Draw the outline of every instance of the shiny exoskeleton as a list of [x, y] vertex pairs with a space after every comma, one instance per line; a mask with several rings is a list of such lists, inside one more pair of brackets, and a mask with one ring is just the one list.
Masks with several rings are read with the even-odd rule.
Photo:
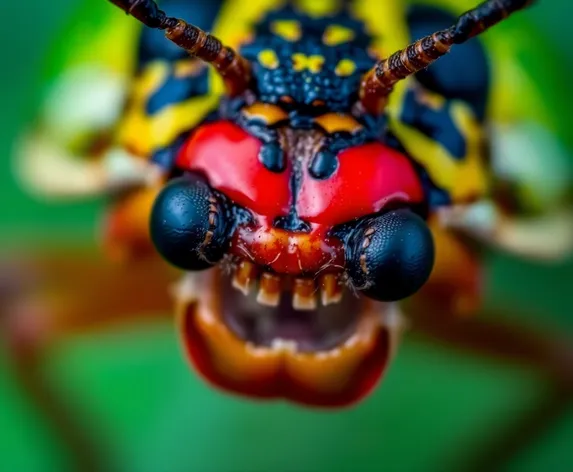
[[[111, 0], [118, 6], [148, 26], [141, 35], [133, 97], [128, 101], [117, 137], [124, 149], [153, 163], [163, 183], [151, 211], [150, 240], [168, 262], [190, 273], [216, 267], [235, 273], [232, 285], [247, 295], [255, 282], [259, 284], [257, 303], [277, 309], [276, 318], [298, 318], [303, 311], [318, 313], [316, 293], [320, 289], [323, 307], [339, 304], [345, 288], [358, 295], [357, 313], [346, 328], [367, 334], [356, 351], [346, 355], [357, 367], [338, 374], [348, 381], [343, 389], [301, 367], [291, 367], [302, 353], [278, 348], [282, 360], [272, 368], [249, 361], [228, 376], [226, 365], [238, 361], [253, 345], [267, 347], [306, 336], [289, 326], [270, 339], [249, 338], [243, 314], [226, 315], [217, 302], [200, 298], [186, 309], [184, 330], [190, 354], [200, 371], [217, 384], [231, 390], [262, 396], [282, 395], [304, 403], [341, 405], [363, 397], [380, 375], [388, 353], [388, 338], [379, 326], [366, 328], [374, 301], [388, 303], [407, 298], [422, 288], [432, 273], [436, 246], [429, 224], [442, 207], [473, 202], [487, 194], [488, 180], [484, 128], [490, 80], [485, 51], [479, 42], [469, 40], [531, 2], [520, 0], [490, 0], [458, 18], [436, 7], [412, 6], [406, 18], [412, 44], [388, 57], [393, 31], [373, 32], [367, 8], [358, 1], [341, 1], [317, 10], [308, 2], [286, 2], [260, 10], [243, 29], [249, 33], [236, 40], [236, 50], [202, 30], [212, 30], [222, 4], [167, 0], [160, 9], [152, 0]], [[236, 336], [223, 347], [223, 334], [206, 333], [208, 316], [200, 306], [206, 306]], [[338, 352], [351, 345], [347, 338], [324, 347], [305, 350]], [[282, 308], [284, 292], [292, 293], [294, 312]], [[247, 351], [228, 351], [238, 337], [247, 343]], [[212, 292], [225, 293], [218, 279], [210, 282]], [[213, 69], [223, 78], [222, 84], [213, 77]]]

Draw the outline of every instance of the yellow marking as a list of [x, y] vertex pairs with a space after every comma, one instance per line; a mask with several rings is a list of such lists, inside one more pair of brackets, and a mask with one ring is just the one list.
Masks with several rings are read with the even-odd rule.
[[301, 38], [302, 34], [301, 26], [299, 22], [295, 20], [278, 20], [271, 23], [270, 28], [273, 33], [278, 36], [288, 41], [293, 42], [297, 41]]
[[471, 201], [486, 194], [488, 190], [488, 178], [482, 149], [483, 141], [483, 130], [469, 107], [462, 102], [453, 102], [452, 107], [452, 117], [455, 124], [466, 140], [466, 155], [461, 159], [454, 158], [442, 145], [415, 129], [392, 117], [390, 118], [391, 128], [411, 156], [424, 167], [434, 182], [449, 193], [454, 203], [461, 203]]
[[292, 55], [293, 67], [294, 71], [301, 72], [307, 70], [314, 74], [320, 73], [325, 62], [325, 58], [321, 55], [317, 55], [307, 56], [301, 53], [296, 53]]
[[314, 55], [309, 57], [308, 69], [313, 73], [318, 73], [321, 71], [325, 61], [325, 57], [318, 55]]
[[342, 59], [337, 65], [335, 69], [335, 73], [337, 76], [346, 77], [351, 75], [355, 72], [356, 68], [355, 62], [349, 59]]
[[215, 96], [202, 96], [167, 107], [156, 115], [149, 117], [142, 116], [133, 123], [129, 128], [125, 129], [120, 138], [123, 144], [138, 154], [149, 155], [154, 151], [170, 145], [180, 134], [195, 127], [200, 121], [216, 104], [219, 99]]
[[268, 69], [275, 69], [279, 67], [279, 60], [275, 52], [271, 49], [267, 49], [262, 51], [258, 55], [258, 60], [260, 64], [264, 67]]
[[[132, 97], [130, 106], [116, 131], [118, 140], [134, 153], [143, 156], [148, 156], [156, 150], [171, 143], [181, 132], [191, 129], [199, 123], [205, 115], [216, 105], [218, 98], [225, 90], [222, 79], [214, 68], [210, 68], [209, 79], [209, 91], [206, 96], [196, 97], [182, 103], [170, 105], [153, 117], [149, 117], [144, 110], [148, 95], [142, 96], [142, 89], [146, 89], [151, 93], [159, 84], [161, 78], [154, 84], [151, 70], [145, 81], [137, 80], [132, 91], [136, 95], [135, 89], [140, 88], [139, 96]], [[235, 2], [225, 2], [213, 26], [213, 34], [220, 38], [224, 43], [236, 49], [252, 34], [254, 24], [258, 23], [269, 11], [285, 3], [283, 0], [250, 0], [237, 9]], [[137, 23], [119, 15], [117, 22], [123, 28], [112, 36], [102, 35], [101, 40], [110, 47], [98, 47], [96, 51], [105, 51], [109, 55], [121, 49], [122, 55], [113, 61], [125, 69], [130, 69], [134, 66], [128, 62], [132, 60], [133, 54], [124, 54], [122, 50], [132, 48], [139, 30]], [[85, 53], [94, 55], [92, 47]], [[123, 33], [127, 27], [130, 34]]]
[[201, 61], [197, 59], [193, 58], [188, 58], [176, 62], [174, 66], [174, 73], [175, 77], [180, 78], [184, 78], [188, 77], [197, 76], [207, 65]]
[[120, 143], [136, 155], [149, 156], [156, 150], [169, 145], [184, 131], [191, 129], [199, 123], [202, 118], [217, 102], [217, 96], [211, 95], [195, 97], [183, 102], [167, 106], [158, 113], [151, 116], [147, 114], [146, 105], [150, 97], [167, 78], [169, 71], [168, 63], [158, 61], [149, 65], [140, 77], [135, 81], [129, 107], [118, 127], [118, 139]]
[[273, 125], [280, 121], [288, 119], [288, 114], [283, 109], [278, 106], [272, 104], [257, 102], [252, 105], [242, 109], [242, 112], [247, 118], [252, 119], [258, 118], [263, 120], [268, 125]]
[[339, 25], [329, 25], [325, 31], [322, 39], [324, 44], [328, 46], [335, 46], [346, 43], [352, 41], [355, 37], [355, 33], [352, 29]]
[[235, 2], [224, 2], [213, 27], [212, 34], [216, 36], [229, 46], [236, 49], [253, 33], [253, 25], [257, 24], [272, 10], [276, 10], [286, 3], [286, 0], [251, 0], [242, 3], [240, 9]]
[[377, 53], [383, 57], [386, 57], [409, 44], [409, 39], [408, 28], [405, 20], [406, 16], [406, 2], [402, 0], [355, 0], [351, 5], [351, 12], [354, 17], [364, 23], [367, 31], [374, 39], [372, 46]]
[[346, 114], [328, 113], [315, 118], [314, 122], [330, 134], [343, 131], [353, 133], [362, 128], [362, 125], [352, 117]]
[[306, 65], [306, 56], [300, 53], [296, 53], [292, 55], [293, 69], [298, 72], [302, 71], [305, 69]]
[[341, 7], [341, 0], [296, 0], [296, 6], [298, 10], [311, 17], [316, 18], [332, 15], [339, 11]]
[[442, 109], [445, 105], [446, 99], [442, 95], [423, 89], [416, 91], [418, 100], [425, 105], [434, 110], [438, 110]]
[[[241, 7], [237, 9], [237, 3], [232, 1], [223, 2], [223, 6], [220, 10], [212, 29], [212, 34], [219, 38], [223, 43], [237, 50], [243, 44], [253, 35], [253, 25], [259, 23], [269, 11], [277, 9], [286, 3], [286, 0], [249, 0], [241, 3]], [[218, 95], [224, 94], [224, 87], [223, 82], [216, 72], [212, 69], [211, 80], [211, 92]]]
[[119, 141], [126, 146], [133, 152], [138, 155], [147, 156], [151, 151], [152, 146], [151, 141], [151, 136], [146, 132], [149, 119], [146, 109], [146, 104], [151, 96], [167, 78], [169, 72], [168, 63], [161, 61], [155, 61], [146, 67], [142, 74], [134, 82], [130, 99], [130, 106], [122, 120], [118, 129]]

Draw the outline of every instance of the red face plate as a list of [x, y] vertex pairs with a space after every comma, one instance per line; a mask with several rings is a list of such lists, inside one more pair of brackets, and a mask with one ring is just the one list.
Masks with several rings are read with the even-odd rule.
[[[332, 177], [324, 180], [314, 179], [308, 172], [308, 162], [303, 162], [300, 189], [295, 198], [291, 193], [293, 172], [292, 163], [288, 162], [285, 172], [275, 173], [265, 168], [258, 157], [263, 143], [230, 121], [220, 121], [200, 127], [184, 146], [176, 163], [181, 169], [203, 173], [213, 187], [226, 195], [236, 203], [252, 212], [256, 222], [256, 227], [240, 228], [235, 235], [232, 250], [235, 255], [248, 258], [260, 265], [270, 267], [277, 272], [292, 274], [315, 272], [329, 264], [339, 266], [345, 262], [340, 241], [328, 236], [328, 232], [336, 225], [380, 211], [387, 204], [398, 201], [413, 203], [422, 201], [423, 193], [419, 180], [409, 160], [398, 152], [379, 143], [370, 143], [340, 152], [338, 168]], [[294, 233], [273, 227], [274, 218], [288, 215], [293, 204], [299, 217], [312, 225], [311, 233]]]
[[[308, 163], [304, 163], [300, 190], [294, 203], [299, 217], [303, 220], [330, 228], [336, 225], [379, 211], [388, 203], [398, 200], [406, 202], [422, 202], [423, 192], [418, 178], [409, 160], [400, 153], [379, 143], [370, 143], [345, 150], [339, 154], [339, 167], [331, 178], [317, 181], [308, 174]], [[205, 175], [212, 186], [255, 214], [271, 221], [277, 217], [287, 215], [293, 202], [290, 183], [292, 168], [290, 161], [283, 173], [274, 173], [265, 168], [258, 158], [262, 143], [238, 126], [228, 121], [219, 121], [200, 128], [184, 146], [176, 164], [184, 170], [199, 171]]]
[[268, 171], [259, 161], [257, 156], [263, 144], [258, 139], [250, 135], [233, 123], [226, 121], [221, 121], [200, 127], [183, 147], [177, 161], [178, 167], [185, 170], [202, 172], [208, 179], [212, 187], [223, 193], [238, 204], [259, 215], [272, 216], [288, 214], [290, 200], [289, 173], [286, 172], [279, 174]]
[[306, 166], [303, 171], [304, 175], [296, 206], [300, 219], [330, 226], [348, 222], [360, 217], [378, 212], [391, 202], [420, 202], [423, 197], [422, 190], [419, 180], [407, 158], [398, 152], [379, 143], [369, 143], [342, 151], [338, 156], [339, 166], [333, 177], [325, 180], [318, 180], [311, 177]]

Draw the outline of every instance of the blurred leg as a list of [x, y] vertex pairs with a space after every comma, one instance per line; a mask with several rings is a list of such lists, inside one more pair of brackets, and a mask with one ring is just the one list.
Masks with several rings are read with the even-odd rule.
[[491, 201], [484, 201], [475, 204], [446, 208], [441, 211], [440, 222], [446, 227], [457, 231], [481, 243], [527, 259], [550, 262], [563, 260], [573, 255], [573, 210], [569, 208], [558, 208], [545, 214], [532, 217], [525, 217], [514, 214], [505, 213], [497, 204]]
[[548, 391], [530, 408], [522, 414], [508, 419], [506, 424], [495, 428], [490, 435], [480, 441], [462, 464], [457, 464], [454, 470], [474, 471], [499, 470], [541, 438], [552, 428], [559, 416], [573, 406], [573, 340], [560, 333], [551, 332], [542, 327], [507, 321], [507, 310], [482, 310], [471, 317], [463, 317], [451, 312], [444, 305], [427, 301], [423, 310], [407, 311], [412, 325], [412, 335], [419, 335], [427, 340], [455, 350], [487, 358], [515, 367], [530, 370], [538, 374]]
[[[507, 312], [515, 313], [516, 307], [505, 310], [501, 306], [494, 309], [483, 308], [482, 295], [480, 250], [478, 245], [456, 231], [436, 225], [432, 227], [436, 246], [436, 263], [434, 271], [426, 286], [403, 307], [411, 322], [412, 334], [455, 350], [491, 359], [516, 367], [529, 369], [538, 374], [547, 387], [547, 393], [526, 414], [510, 419], [507, 425], [487, 439], [467, 461], [455, 470], [498, 470], [537, 440], [550, 428], [561, 413], [573, 404], [573, 340], [560, 333], [552, 332], [543, 327], [508, 321]], [[548, 255], [556, 249], [547, 244], [547, 238], [538, 237], [535, 253]], [[509, 235], [518, 225], [514, 223], [504, 223], [504, 229], [489, 235]], [[515, 243], [520, 239], [512, 236], [506, 239], [515, 248], [524, 246]], [[531, 242], [535, 237], [524, 230], [520, 233]], [[475, 224], [474, 229], [484, 229], [483, 225]], [[560, 248], [552, 255], [558, 255]], [[535, 319], [529, 316], [522, 319]]]
[[427, 339], [455, 349], [521, 367], [531, 368], [553, 384], [561, 384], [573, 390], [573, 341], [560, 334], [551, 332], [541, 327], [531, 326], [509, 322], [503, 310], [485, 310], [471, 318], [457, 319], [452, 316], [444, 316], [444, 312], [440, 307], [427, 304], [423, 312], [407, 312], [412, 323], [413, 335], [418, 334]]
[[50, 347], [68, 337], [87, 334], [106, 329], [112, 329], [120, 324], [136, 323], [140, 320], [169, 316], [171, 309], [169, 288], [174, 276], [161, 261], [154, 259], [139, 260], [126, 265], [116, 265], [103, 261], [101, 256], [84, 251], [42, 255], [0, 263], [0, 333], [6, 346], [15, 379], [34, 406], [39, 411], [69, 452], [75, 470], [85, 471], [106, 470], [105, 458], [80, 413], [72, 407], [67, 399], [62, 397], [44, 369], [43, 361], [49, 354]]
[[475, 449], [477, 453], [470, 456], [455, 469], [471, 472], [481, 472], [501, 469], [504, 465], [509, 465], [516, 456], [534, 446], [536, 441], [542, 438], [554, 428], [556, 424], [573, 406], [572, 391], [570, 386], [555, 385], [548, 388], [545, 394], [534, 407], [530, 409], [524, 414], [511, 419], [495, 433], [483, 439], [481, 444]]

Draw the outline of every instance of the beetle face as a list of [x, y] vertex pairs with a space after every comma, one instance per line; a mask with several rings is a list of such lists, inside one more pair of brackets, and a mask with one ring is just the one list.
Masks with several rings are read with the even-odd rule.
[[428, 278], [433, 262], [433, 243], [425, 222], [410, 209], [423, 201], [422, 187], [406, 156], [375, 142], [340, 151], [327, 179], [313, 177], [312, 164], [325, 139], [324, 133], [314, 130], [278, 129], [278, 143], [286, 158], [283, 171], [270, 171], [260, 159], [263, 143], [232, 122], [220, 121], [199, 128], [182, 149], [177, 165], [188, 173], [170, 182], [158, 197], [152, 215], [151, 236], [160, 253], [170, 262], [191, 272], [214, 267], [186, 279], [190, 287], [181, 307], [184, 338], [192, 361], [209, 380], [228, 390], [261, 397], [284, 397], [306, 404], [338, 406], [353, 403], [371, 390], [382, 374], [392, 348], [391, 303], [414, 293]]

